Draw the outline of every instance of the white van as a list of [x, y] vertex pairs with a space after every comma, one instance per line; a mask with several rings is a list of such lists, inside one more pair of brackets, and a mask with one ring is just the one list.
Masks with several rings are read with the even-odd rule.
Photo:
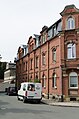
[[24, 104], [27, 100], [37, 101], [35, 102], [40, 102], [42, 98], [42, 87], [41, 83], [25, 82], [21, 83], [20, 91], [19, 89], [18, 91], [18, 97], [17, 95], [18, 99], [19, 100], [23, 100]]

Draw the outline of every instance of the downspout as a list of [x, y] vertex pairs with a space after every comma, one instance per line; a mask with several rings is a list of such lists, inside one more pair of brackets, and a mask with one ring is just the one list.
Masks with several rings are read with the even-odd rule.
[[35, 80], [35, 49], [34, 51], [34, 82]]
[[62, 62], [61, 61], [62, 57], [61, 52], [62, 54], [61, 50], [62, 52], [61, 40], [61, 36], [59, 34], [59, 40], [60, 52], [59, 51], [60, 56], [59, 54], [60, 58], [59, 60], [60, 62], [60, 67], [59, 65], [60, 69], [60, 89], [61, 95], [60, 93], [61, 97], [61, 102], [63, 102], [63, 80], [62, 76], [63, 78], [62, 73]]
[[28, 83], [29, 81], [29, 68], [30, 64], [29, 59], [29, 52], [28, 54], [28, 65], [27, 63], [28, 67], [27, 65], [28, 69]]
[[49, 98], [49, 42], [47, 42], [47, 47], [48, 53], [47, 51], [48, 55], [47, 57], [48, 59], [48, 66], [47, 70], [48, 76], [48, 100]]

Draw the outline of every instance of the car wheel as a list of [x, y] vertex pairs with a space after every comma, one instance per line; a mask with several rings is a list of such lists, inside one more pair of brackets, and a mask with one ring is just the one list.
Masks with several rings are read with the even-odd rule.
[[9, 96], [10, 96], [9, 92], [8, 95]]
[[26, 101], [26, 98], [24, 96], [23, 98], [23, 103], [27, 102]]
[[17, 99], [20, 100], [19, 96], [17, 96]]

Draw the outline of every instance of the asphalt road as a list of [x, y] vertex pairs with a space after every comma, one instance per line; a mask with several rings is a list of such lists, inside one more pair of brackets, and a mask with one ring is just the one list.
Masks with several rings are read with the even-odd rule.
[[18, 101], [16, 96], [8, 96], [4, 94], [0, 94], [0, 119], [79, 119], [79, 108], [67, 107], [62, 107], [52, 106], [44, 104], [41, 103], [41, 104], [24, 103], [22, 101]]

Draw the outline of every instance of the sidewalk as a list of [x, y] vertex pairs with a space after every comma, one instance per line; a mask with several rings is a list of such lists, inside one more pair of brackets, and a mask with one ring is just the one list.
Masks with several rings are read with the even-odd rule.
[[71, 107], [78, 107], [79, 109], [79, 102], [72, 102], [74, 101], [66, 102], [58, 102], [48, 99], [42, 98], [42, 103], [47, 104], [53, 106], [58, 106]]

